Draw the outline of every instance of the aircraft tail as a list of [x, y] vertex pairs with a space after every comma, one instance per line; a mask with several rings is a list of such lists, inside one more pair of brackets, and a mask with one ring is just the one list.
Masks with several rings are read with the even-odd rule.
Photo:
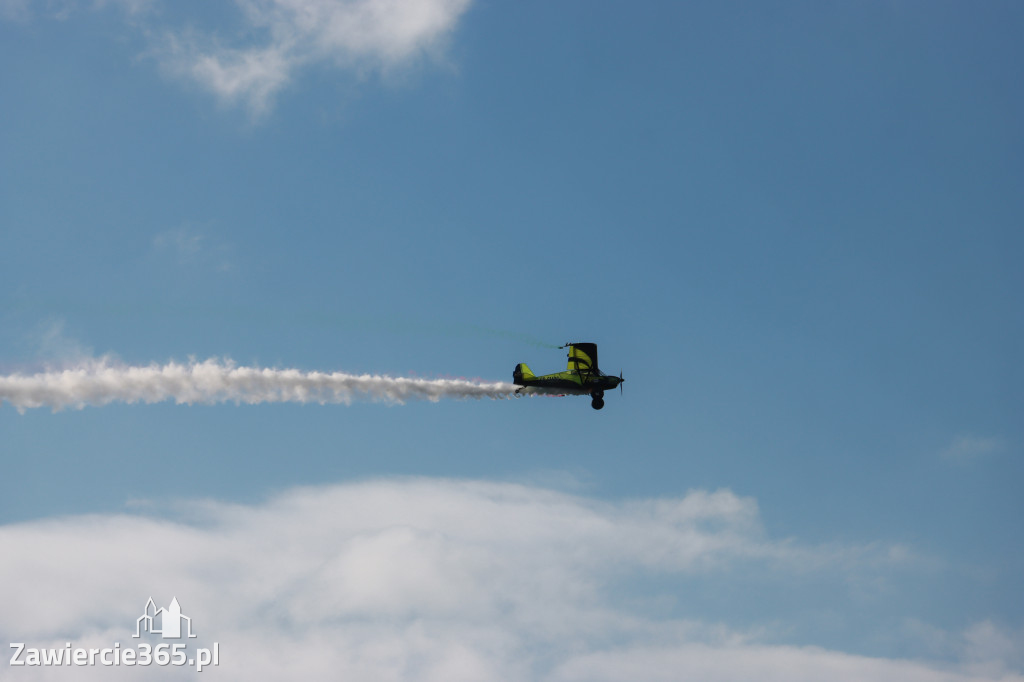
[[536, 378], [536, 376], [525, 363], [520, 363], [514, 368], [513, 379], [513, 383], [521, 385], [525, 385], [524, 380]]

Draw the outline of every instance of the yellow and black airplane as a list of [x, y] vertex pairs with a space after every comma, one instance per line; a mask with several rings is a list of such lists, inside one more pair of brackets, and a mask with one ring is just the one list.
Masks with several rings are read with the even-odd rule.
[[566, 343], [562, 348], [568, 348], [568, 367], [566, 371], [540, 376], [536, 376], [525, 363], [520, 363], [514, 368], [513, 383], [520, 386], [516, 393], [535, 387], [542, 389], [553, 389], [548, 392], [578, 395], [591, 395], [593, 409], [600, 410], [604, 405], [604, 391], [619, 386], [621, 392], [622, 374], [618, 377], [606, 375], [598, 368], [597, 345], [593, 343]]

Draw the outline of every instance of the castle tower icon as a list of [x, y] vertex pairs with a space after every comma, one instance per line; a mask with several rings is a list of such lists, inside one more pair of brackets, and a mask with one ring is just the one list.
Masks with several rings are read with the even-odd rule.
[[132, 637], [137, 638], [141, 637], [141, 632], [148, 632], [152, 634], [159, 634], [165, 639], [177, 639], [182, 637], [182, 622], [184, 621], [187, 638], [196, 638], [192, 631], [191, 618], [182, 614], [177, 598], [173, 597], [170, 605], [166, 608], [157, 608], [151, 596], [147, 602], [142, 616], [137, 619], [136, 633]]

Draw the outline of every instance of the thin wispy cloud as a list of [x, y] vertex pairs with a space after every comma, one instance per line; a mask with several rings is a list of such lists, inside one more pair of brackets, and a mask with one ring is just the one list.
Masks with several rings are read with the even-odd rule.
[[71, 19], [77, 12], [116, 8], [134, 17], [150, 11], [159, 4], [162, 0], [0, 0], [0, 19], [27, 22], [37, 17], [61, 20]]
[[167, 32], [165, 48], [158, 56], [172, 71], [192, 79], [227, 103], [244, 105], [257, 116], [270, 108], [276, 95], [305, 67], [321, 63], [355, 73], [384, 72], [414, 64], [422, 58], [438, 54], [471, 0], [236, 0], [242, 18], [241, 33], [247, 37], [233, 43], [225, 43], [213, 34], [195, 30]]
[[58, 318], [52, 318], [37, 325], [35, 333], [30, 335], [31, 343], [35, 348], [35, 353], [37, 357], [55, 367], [62, 367], [77, 364], [93, 357], [93, 351], [68, 333], [65, 320]]
[[946, 460], [959, 463], [967, 463], [988, 457], [998, 453], [1004, 449], [1005, 445], [1001, 438], [965, 434], [956, 437], [947, 448], [942, 451], [941, 456]]
[[156, 249], [162, 251], [169, 251], [175, 254], [181, 259], [185, 260], [193, 258], [199, 254], [205, 239], [203, 235], [191, 229], [185, 227], [158, 233], [153, 239], [153, 244]]
[[30, 16], [29, 0], [0, 0], [0, 18], [11, 21], [26, 21]]
[[[865, 562], [833, 561], [834, 551], [765, 535], [755, 501], [727, 491], [693, 491], [681, 497], [610, 503], [525, 485], [445, 479], [404, 479], [294, 489], [258, 505], [239, 505], [210, 501], [176, 503], [166, 515], [108, 514], [70, 517], [0, 526], [0, 637], [32, 647], [98, 647], [126, 641], [149, 596], [164, 605], [177, 596], [199, 636], [197, 646], [219, 642], [222, 675], [254, 681], [288, 678], [401, 680], [676, 680], [682, 671], [701, 680], [821, 680], [899, 679], [925, 682], [1018, 681], [1024, 678], [1005, 664], [1005, 635], [983, 623], [969, 633], [971, 655], [962, 665], [872, 657], [792, 643], [781, 644], [770, 626], [745, 627], [648, 612], [641, 603], [621, 600], [616, 592], [624, 582], [641, 583], [650, 575], [708, 576], [745, 567], [761, 576], [791, 574], [809, 555], [822, 554], [814, 570], [837, 573], [873, 570]], [[76, 679], [106, 679], [111, 669], [78, 668]], [[121, 677], [140, 678], [154, 671], [120, 667]], [[848, 548], [847, 556], [871, 555], [873, 548]]]
[[232, 245], [211, 237], [208, 233], [190, 225], [183, 226], [158, 233], [152, 239], [153, 250], [159, 256], [168, 257], [179, 266], [199, 267], [223, 273], [234, 271], [236, 268]]
[[156, 59], [169, 74], [195, 83], [226, 105], [243, 107], [256, 119], [271, 110], [278, 95], [306, 69], [322, 65], [357, 78], [393, 73], [429, 60], [442, 60], [446, 43], [473, 0], [233, 0], [235, 25], [204, 25], [202, 17], [193, 17], [183, 25], [167, 25], [162, 0], [96, 0], [92, 3], [68, 0], [35, 6], [27, 0], [0, 0], [0, 18], [28, 22], [34, 13], [51, 18], [67, 19], [82, 11], [116, 9], [150, 42], [146, 55]]
[[159, 4], [161, 0], [93, 0], [86, 6], [90, 6], [94, 9], [103, 9], [109, 7], [116, 7], [126, 12], [131, 15], [139, 15], [152, 10]]

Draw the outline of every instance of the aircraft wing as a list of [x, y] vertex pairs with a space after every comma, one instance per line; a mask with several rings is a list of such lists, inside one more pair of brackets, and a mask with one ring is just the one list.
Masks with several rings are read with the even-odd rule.
[[594, 343], [572, 343], [566, 345], [569, 349], [568, 358], [568, 370], [579, 372], [582, 374], [597, 374], [598, 368], [597, 345]]

